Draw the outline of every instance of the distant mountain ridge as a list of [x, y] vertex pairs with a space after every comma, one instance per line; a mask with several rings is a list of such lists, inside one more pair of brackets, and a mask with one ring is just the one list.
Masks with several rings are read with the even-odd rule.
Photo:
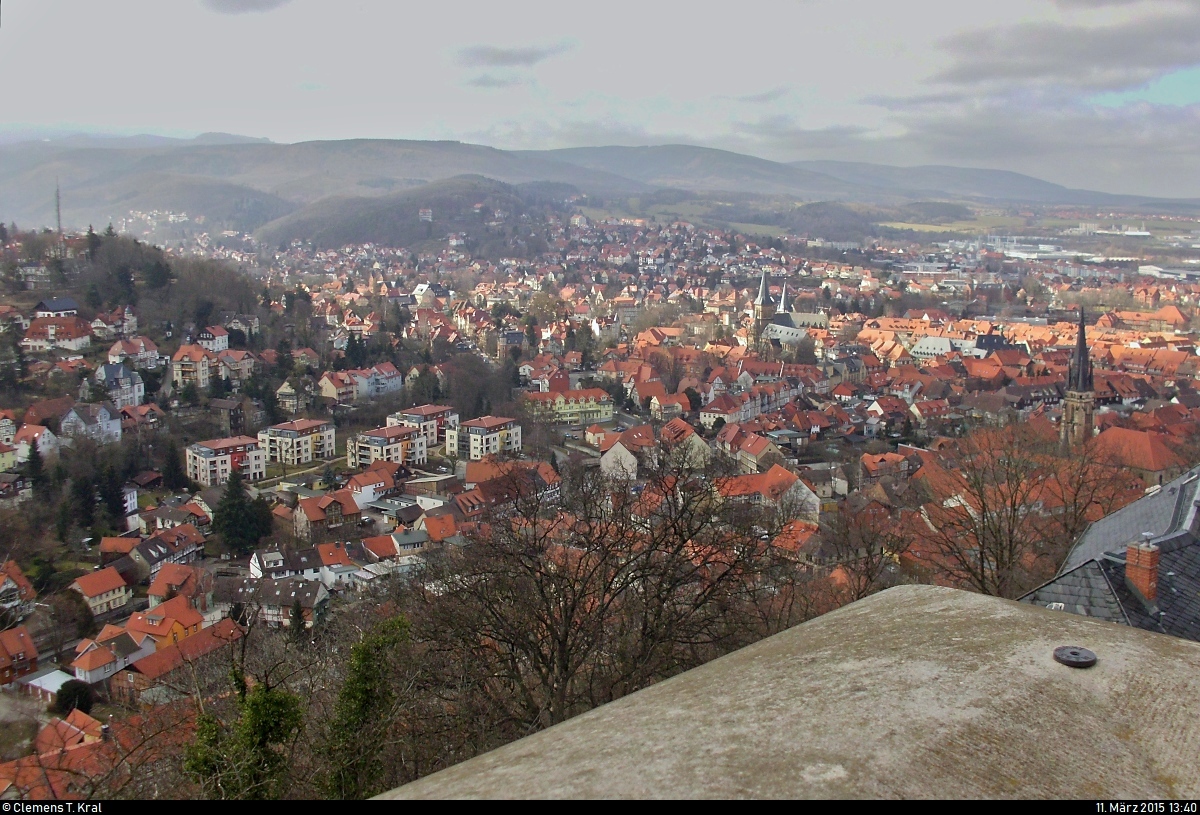
[[361, 139], [283, 144], [227, 134], [205, 134], [190, 140], [151, 136], [114, 137], [80, 135], [0, 146], [0, 220], [45, 226], [53, 223], [55, 182], [62, 184], [64, 221], [74, 227], [116, 220], [131, 210], [172, 210], [205, 215], [215, 227], [253, 231], [276, 219], [326, 199], [362, 199], [395, 195], [430, 183], [470, 174], [513, 185], [541, 182], [604, 197], [640, 195], [671, 188], [708, 193], [769, 196], [797, 201], [836, 201], [892, 205], [933, 200], [1142, 207], [1167, 211], [1198, 208], [1200, 200], [1178, 201], [1075, 190], [1012, 172], [942, 166], [902, 167], [850, 162], [808, 161], [786, 164], [723, 150], [686, 145], [585, 147], [537, 151], [511, 151], [454, 141], [416, 141]]

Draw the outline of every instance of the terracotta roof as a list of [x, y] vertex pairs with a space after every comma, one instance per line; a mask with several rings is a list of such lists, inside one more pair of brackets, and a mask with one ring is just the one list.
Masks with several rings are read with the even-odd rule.
[[96, 597], [115, 590], [122, 588], [126, 585], [124, 580], [114, 567], [109, 566], [98, 571], [78, 577], [73, 583], [79, 588], [86, 597]]
[[203, 656], [239, 639], [242, 635], [242, 631], [233, 620], [226, 618], [212, 626], [203, 629], [179, 642], [163, 648], [133, 663], [129, 669], [137, 672], [151, 679], [159, 678], [188, 662]]

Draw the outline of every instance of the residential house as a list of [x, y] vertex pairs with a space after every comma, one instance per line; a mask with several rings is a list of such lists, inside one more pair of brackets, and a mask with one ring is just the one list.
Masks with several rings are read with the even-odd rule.
[[289, 577], [284, 579], [253, 578], [237, 581], [222, 581], [218, 584], [215, 596], [216, 604], [228, 610], [237, 605], [271, 627], [287, 627], [291, 626], [293, 609], [298, 603], [307, 629], [319, 623], [326, 613], [330, 598], [327, 588], [318, 580], [307, 580], [297, 577]]
[[318, 381], [318, 391], [321, 396], [332, 400], [339, 404], [350, 404], [358, 400], [359, 396], [357, 383], [354, 377], [347, 372], [339, 371], [326, 371]]
[[779, 465], [774, 465], [764, 473], [749, 474], [717, 479], [715, 484], [717, 493], [724, 501], [746, 502], [758, 506], [770, 507], [784, 514], [783, 520], [801, 519], [815, 522], [819, 519], [820, 500], [797, 475]]
[[0, 568], [0, 624], [7, 623], [24, 618], [33, 611], [37, 593], [32, 584], [23, 573], [16, 561], [8, 560]]
[[219, 368], [215, 355], [200, 345], [184, 344], [171, 357], [171, 376], [174, 387], [180, 391], [193, 384], [198, 391], [204, 391], [209, 388], [212, 378], [219, 375]]
[[167, 564], [185, 564], [197, 561], [203, 552], [204, 546], [204, 537], [193, 524], [183, 524], [166, 529], [161, 529], [133, 548], [128, 555], [138, 566], [138, 570], [145, 580], [153, 581]]
[[101, 445], [120, 442], [122, 430], [121, 424], [122, 420], [120, 412], [112, 403], [105, 402], [97, 404], [78, 403], [60, 420], [60, 433], [66, 438], [88, 438]]
[[132, 597], [132, 592], [118, 571], [112, 565], [76, 578], [68, 587], [79, 592], [85, 599], [93, 615], [98, 616], [125, 606]]
[[[92, 378], [95, 387], [105, 399], [119, 409], [124, 407], [141, 405], [145, 398], [145, 387], [142, 378], [138, 373], [122, 363], [110, 363], [98, 366]], [[89, 401], [89, 392], [93, 389], [86, 383], [80, 386], [80, 401]]]
[[70, 665], [76, 678], [91, 685], [101, 685], [130, 664], [155, 652], [157, 643], [147, 634], [113, 625], [106, 625], [94, 639], [84, 638], [76, 646], [76, 656]]
[[317, 542], [346, 530], [352, 530], [362, 516], [351, 490], [343, 489], [329, 494], [300, 499], [293, 514], [294, 534], [300, 540], [308, 542]]
[[276, 400], [281, 410], [294, 415], [309, 405], [309, 397], [306, 387], [297, 380], [290, 379], [284, 381], [276, 391]]
[[91, 330], [94, 336], [100, 339], [107, 339], [115, 337], [126, 337], [135, 335], [138, 330], [138, 321], [136, 315], [130, 306], [118, 306], [111, 312], [97, 314], [91, 323]]
[[38, 317], [32, 321], [21, 342], [22, 348], [28, 352], [48, 351], [54, 348], [75, 351], [81, 351], [89, 347], [91, 342], [91, 326], [83, 319], [76, 316]]
[[179, 596], [162, 603], [145, 612], [134, 612], [124, 626], [127, 632], [136, 636], [140, 634], [150, 638], [154, 643], [155, 650], [174, 644], [199, 632], [203, 626], [204, 617], [188, 603], [187, 598]]
[[156, 368], [163, 362], [157, 347], [147, 336], [137, 336], [127, 339], [118, 340], [109, 348], [107, 359], [110, 364], [126, 364], [136, 368]]
[[112, 677], [109, 684], [109, 690], [115, 700], [124, 704], [145, 706], [164, 703], [190, 695], [194, 691], [195, 667], [210, 659], [223, 657], [219, 652], [242, 637], [244, 633], [234, 620], [226, 618], [175, 643], [167, 645], [128, 664], [126, 668]]
[[237, 349], [225, 349], [216, 353], [216, 362], [219, 367], [220, 377], [238, 386], [250, 379], [253, 375], [258, 361], [253, 354], [248, 351]]
[[37, 671], [38, 659], [38, 650], [27, 628], [22, 624], [0, 632], [0, 686], [9, 686], [18, 678]]
[[208, 611], [212, 603], [212, 577], [209, 572], [201, 568], [182, 563], [166, 562], [161, 567], [149, 587], [147, 595], [151, 609], [167, 601], [177, 597], [185, 598], [190, 606], [200, 612]]
[[208, 326], [201, 330], [197, 337], [197, 344], [206, 350], [215, 355], [229, 348], [229, 336], [224, 327], [218, 326]]

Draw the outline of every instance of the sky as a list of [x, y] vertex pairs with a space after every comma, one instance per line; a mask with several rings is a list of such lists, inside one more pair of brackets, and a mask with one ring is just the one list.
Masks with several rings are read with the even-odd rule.
[[611, 0], [602, 4], [460, 0], [437, 4], [376, 0], [8, 0], [0, 24], [0, 75], [6, 76], [0, 131], [192, 134], [216, 131], [288, 141], [352, 138], [452, 139], [509, 148], [686, 143], [729, 149], [782, 161], [824, 159], [984, 167], [1017, 171], [1073, 187], [1169, 197], [1200, 197], [1200, 0], [913, 0], [741, 0], [737, 4]]

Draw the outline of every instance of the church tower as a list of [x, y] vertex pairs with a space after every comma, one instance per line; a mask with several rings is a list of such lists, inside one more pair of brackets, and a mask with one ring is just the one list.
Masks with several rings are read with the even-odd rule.
[[1084, 308], [1081, 306], [1076, 348], [1070, 367], [1061, 423], [1061, 438], [1064, 446], [1074, 446], [1084, 443], [1093, 436], [1095, 399], [1092, 365], [1086, 340], [1086, 328]]
[[755, 326], [755, 342], [761, 344], [762, 333], [766, 326], [770, 323], [776, 312], [776, 306], [770, 295], [767, 271], [763, 270], [758, 296], [753, 303], [753, 307]]

